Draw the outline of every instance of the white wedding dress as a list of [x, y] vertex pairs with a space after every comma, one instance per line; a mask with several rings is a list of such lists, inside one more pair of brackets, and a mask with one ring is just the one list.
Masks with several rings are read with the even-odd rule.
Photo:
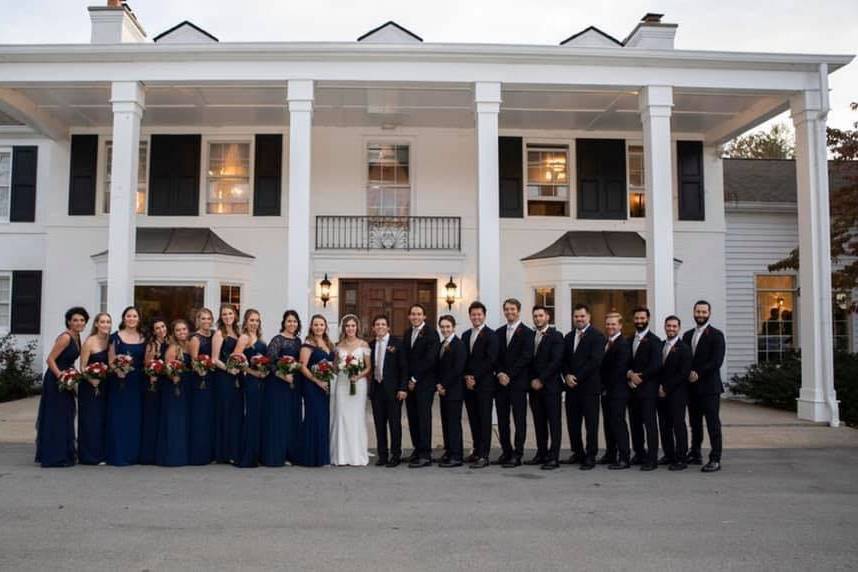
[[[332, 465], [364, 466], [369, 464], [368, 443], [368, 435], [366, 423], [367, 378], [363, 377], [356, 381], [356, 395], [350, 395], [350, 383], [346, 372], [339, 372], [333, 381], [331, 389], [330, 442], [330, 455]], [[369, 362], [371, 354], [369, 348], [359, 347], [350, 353], [362, 358], [365, 365]], [[348, 355], [347, 350], [338, 347], [337, 361], [341, 362], [343, 354]]]

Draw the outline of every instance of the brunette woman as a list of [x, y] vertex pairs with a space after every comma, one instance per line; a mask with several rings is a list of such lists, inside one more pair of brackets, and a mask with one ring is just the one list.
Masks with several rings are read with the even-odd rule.
[[146, 341], [141, 329], [140, 311], [134, 307], [128, 307], [122, 312], [119, 330], [111, 335], [109, 347], [109, 361], [112, 367], [116, 362], [117, 356], [130, 356], [132, 370], [125, 372], [114, 370], [108, 378], [107, 433], [106, 443], [108, 465], [123, 466], [138, 464], [140, 456], [143, 394], [148, 383], [144, 378], [143, 371]]
[[215, 415], [214, 419], [215, 431], [215, 460], [220, 463], [232, 463], [238, 459], [243, 411], [243, 406], [237, 373], [227, 371], [227, 361], [234, 352], [238, 340], [237, 321], [237, 310], [233, 304], [223, 304], [220, 309], [217, 329], [212, 338], [212, 358], [216, 369], [214, 373]]
[[[239, 458], [237, 466], [245, 468], [258, 466], [261, 453], [262, 409], [264, 382], [268, 378], [269, 370], [261, 371], [253, 367], [249, 367], [243, 375], [244, 401], [245, 407]], [[235, 350], [236, 353], [243, 353], [250, 365], [256, 357], [266, 357], [267, 347], [261, 338], [262, 334], [261, 316], [258, 311], [249, 308], [244, 315], [240, 337]]]
[[[141, 437], [140, 464], [156, 464], [156, 450], [158, 442], [158, 433], [160, 425], [160, 416], [161, 398], [159, 392], [159, 385], [165, 382], [163, 377], [144, 377], [143, 406]], [[164, 360], [168, 346], [168, 328], [164, 319], [156, 318], [151, 321], [150, 334], [143, 363], [147, 365], [156, 359]]]
[[[188, 352], [190, 328], [185, 320], [180, 319], [171, 322], [169, 342], [165, 357], [168, 367], [168, 372], [160, 385], [161, 410], [156, 457], [157, 465], [174, 467], [187, 465], [189, 460], [189, 431], [190, 391], [192, 383], [191, 358]], [[181, 365], [182, 371], [175, 369], [170, 371], [169, 366], [175, 362]]]
[[333, 365], [334, 357], [334, 347], [328, 336], [328, 326], [326, 318], [321, 315], [313, 315], [310, 324], [310, 331], [300, 351], [299, 358], [301, 365], [301, 372], [305, 413], [300, 428], [301, 464], [307, 466], [326, 466], [330, 464], [330, 383], [313, 375], [313, 367], [325, 360]]
[[[301, 394], [300, 375], [292, 374], [280, 374], [274, 368], [264, 388], [261, 462], [266, 466], [282, 466], [287, 462], [296, 463], [299, 457], [298, 444], [298, 432], [301, 414]], [[298, 363], [301, 344], [300, 338], [301, 324], [300, 318], [295, 310], [287, 310], [283, 315], [280, 332], [268, 344], [268, 356], [273, 367], [280, 358], [288, 356]]]

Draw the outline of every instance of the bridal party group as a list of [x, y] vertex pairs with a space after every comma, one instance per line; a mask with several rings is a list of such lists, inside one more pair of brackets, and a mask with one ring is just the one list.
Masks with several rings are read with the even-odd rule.
[[[98, 313], [84, 338], [89, 316], [83, 307], [70, 308], [65, 315], [66, 330], [58, 336], [48, 356], [37, 423], [36, 461], [44, 467], [151, 464], [165, 466], [229, 464], [239, 467], [279, 466], [363, 466], [369, 463], [366, 402], [370, 400], [377, 443], [376, 466], [421, 468], [431, 466], [484, 468], [493, 463], [509, 469], [525, 464], [551, 470], [565, 463], [587, 470], [602, 464], [613, 470], [639, 465], [643, 471], [666, 465], [673, 471], [702, 463], [703, 419], [707, 427], [711, 450], [704, 472], [720, 470], [721, 437], [718, 407], [722, 390], [720, 368], [724, 358], [724, 334], [709, 324], [711, 306], [703, 300], [694, 304], [695, 327], [680, 336], [680, 319], [670, 315], [664, 322], [665, 341], [650, 330], [648, 308], [636, 308], [631, 316], [636, 331], [629, 339], [622, 336], [623, 315], [608, 313], [603, 333], [590, 323], [590, 308], [579, 304], [574, 310], [575, 329], [564, 336], [551, 325], [546, 307], [532, 307], [533, 329], [522, 322], [520, 301], [510, 298], [502, 304], [506, 324], [495, 330], [486, 325], [486, 307], [478, 301], [469, 306], [470, 326], [457, 336], [455, 316], [443, 315], [436, 324], [427, 324], [425, 307], [414, 303], [409, 311], [410, 328], [400, 336], [392, 335], [388, 316], [373, 317], [371, 341], [363, 341], [358, 316], [344, 315], [333, 343], [325, 316], [313, 315], [304, 335], [300, 315], [289, 309], [282, 315], [278, 333], [265, 343], [260, 313], [250, 308], [240, 317], [235, 306], [222, 304], [217, 317], [206, 307], [196, 312], [195, 321], [154, 319], [144, 325], [137, 307], [125, 308], [116, 325], [108, 313]], [[444, 454], [432, 458], [433, 402], [439, 396]], [[532, 459], [523, 459], [529, 402], [537, 449]], [[413, 449], [406, 459], [402, 450], [402, 405], [404, 402]], [[572, 456], [560, 460], [563, 408]], [[467, 414], [473, 449], [467, 458], [463, 449], [463, 409]], [[494, 412], [496, 416], [501, 455], [490, 461]], [[600, 409], [606, 449], [598, 458]], [[686, 411], [691, 425], [690, 448], [686, 425]]]

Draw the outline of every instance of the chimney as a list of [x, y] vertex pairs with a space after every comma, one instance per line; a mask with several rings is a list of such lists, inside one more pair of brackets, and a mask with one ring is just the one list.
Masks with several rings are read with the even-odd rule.
[[146, 34], [133, 12], [126, 2], [119, 0], [107, 0], [106, 6], [90, 6], [88, 9], [91, 21], [91, 43], [96, 44], [134, 43], [145, 42]]
[[674, 42], [678, 24], [662, 23], [663, 14], [651, 13], [646, 13], [632, 32], [623, 42], [624, 47], [650, 49], [674, 49]]

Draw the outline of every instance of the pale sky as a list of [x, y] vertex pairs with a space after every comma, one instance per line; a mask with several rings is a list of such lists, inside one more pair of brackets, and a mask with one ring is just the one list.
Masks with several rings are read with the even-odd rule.
[[[680, 49], [835, 54], [858, 54], [858, 0], [662, 0], [646, 2], [635, 0], [430, 0], [419, 2], [412, 0], [310, 0], [130, 0], [130, 4], [150, 38], [184, 20], [190, 20], [223, 41], [349, 41], [391, 19], [430, 42], [555, 44], [592, 24], [622, 41], [646, 11], [665, 13], [663, 21], [679, 24], [675, 46]], [[90, 27], [86, 6], [107, 4], [105, 0], [0, 0], [4, 12], [0, 24], [0, 44], [35, 43], [88, 43]], [[830, 76], [831, 102], [829, 125], [848, 129], [858, 118], [858, 112], [851, 112], [847, 104], [858, 99], [858, 62], [854, 62]], [[775, 120], [786, 121], [786, 115]]]

